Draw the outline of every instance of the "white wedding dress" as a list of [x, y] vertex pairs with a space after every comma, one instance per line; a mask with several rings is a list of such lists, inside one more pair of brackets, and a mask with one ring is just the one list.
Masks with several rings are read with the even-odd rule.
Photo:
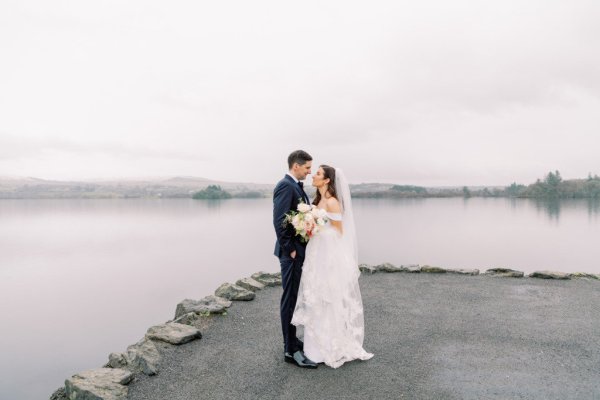
[[[304, 354], [314, 362], [322, 362], [331, 367], [336, 368], [349, 361], [357, 359], [366, 360], [374, 356], [363, 349], [364, 327], [363, 306], [358, 281], [360, 273], [357, 263], [356, 253], [351, 240], [344, 240], [343, 234], [328, 221], [317, 234], [308, 241], [296, 305], [291, 324], [304, 326]], [[344, 232], [349, 235], [354, 232], [346, 232], [346, 224], [343, 218], [352, 218], [348, 191], [347, 205], [344, 214], [327, 214], [328, 220], [341, 220]], [[353, 229], [353, 221], [349, 220], [348, 228]], [[336, 181], [338, 175], [336, 169]]]

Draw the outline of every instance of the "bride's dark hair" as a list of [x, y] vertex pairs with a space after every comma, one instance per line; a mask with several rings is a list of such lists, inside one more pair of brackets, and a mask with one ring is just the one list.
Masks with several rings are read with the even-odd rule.
[[[339, 200], [335, 188], [335, 168], [327, 165], [320, 165], [319, 168], [322, 168], [324, 172], [324, 179], [330, 179], [328, 186], [327, 192], [333, 197]], [[321, 194], [319, 190], [317, 190], [316, 196], [313, 202], [314, 205], [318, 205], [321, 200]]]

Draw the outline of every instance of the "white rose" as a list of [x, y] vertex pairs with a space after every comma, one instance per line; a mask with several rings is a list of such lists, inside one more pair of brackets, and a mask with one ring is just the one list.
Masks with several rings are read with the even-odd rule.
[[300, 203], [298, 206], [298, 211], [305, 213], [311, 210], [311, 206], [305, 203]]
[[315, 219], [313, 215], [311, 213], [307, 213], [309, 214], [306, 214], [304, 219], [307, 221], [313, 221]]

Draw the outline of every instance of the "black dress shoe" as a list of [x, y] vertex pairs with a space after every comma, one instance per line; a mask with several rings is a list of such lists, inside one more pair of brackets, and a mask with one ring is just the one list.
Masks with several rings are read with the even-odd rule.
[[316, 363], [306, 357], [303, 351], [299, 350], [292, 354], [288, 352], [284, 352], [284, 358], [286, 362], [294, 364], [299, 367], [304, 368], [314, 369], [318, 367]]

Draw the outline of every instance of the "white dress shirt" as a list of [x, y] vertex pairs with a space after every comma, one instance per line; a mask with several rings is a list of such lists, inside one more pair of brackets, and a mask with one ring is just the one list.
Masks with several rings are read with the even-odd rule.
[[299, 181], [296, 177], [289, 173], [286, 174], [288, 175], [297, 183], [299, 183]]

